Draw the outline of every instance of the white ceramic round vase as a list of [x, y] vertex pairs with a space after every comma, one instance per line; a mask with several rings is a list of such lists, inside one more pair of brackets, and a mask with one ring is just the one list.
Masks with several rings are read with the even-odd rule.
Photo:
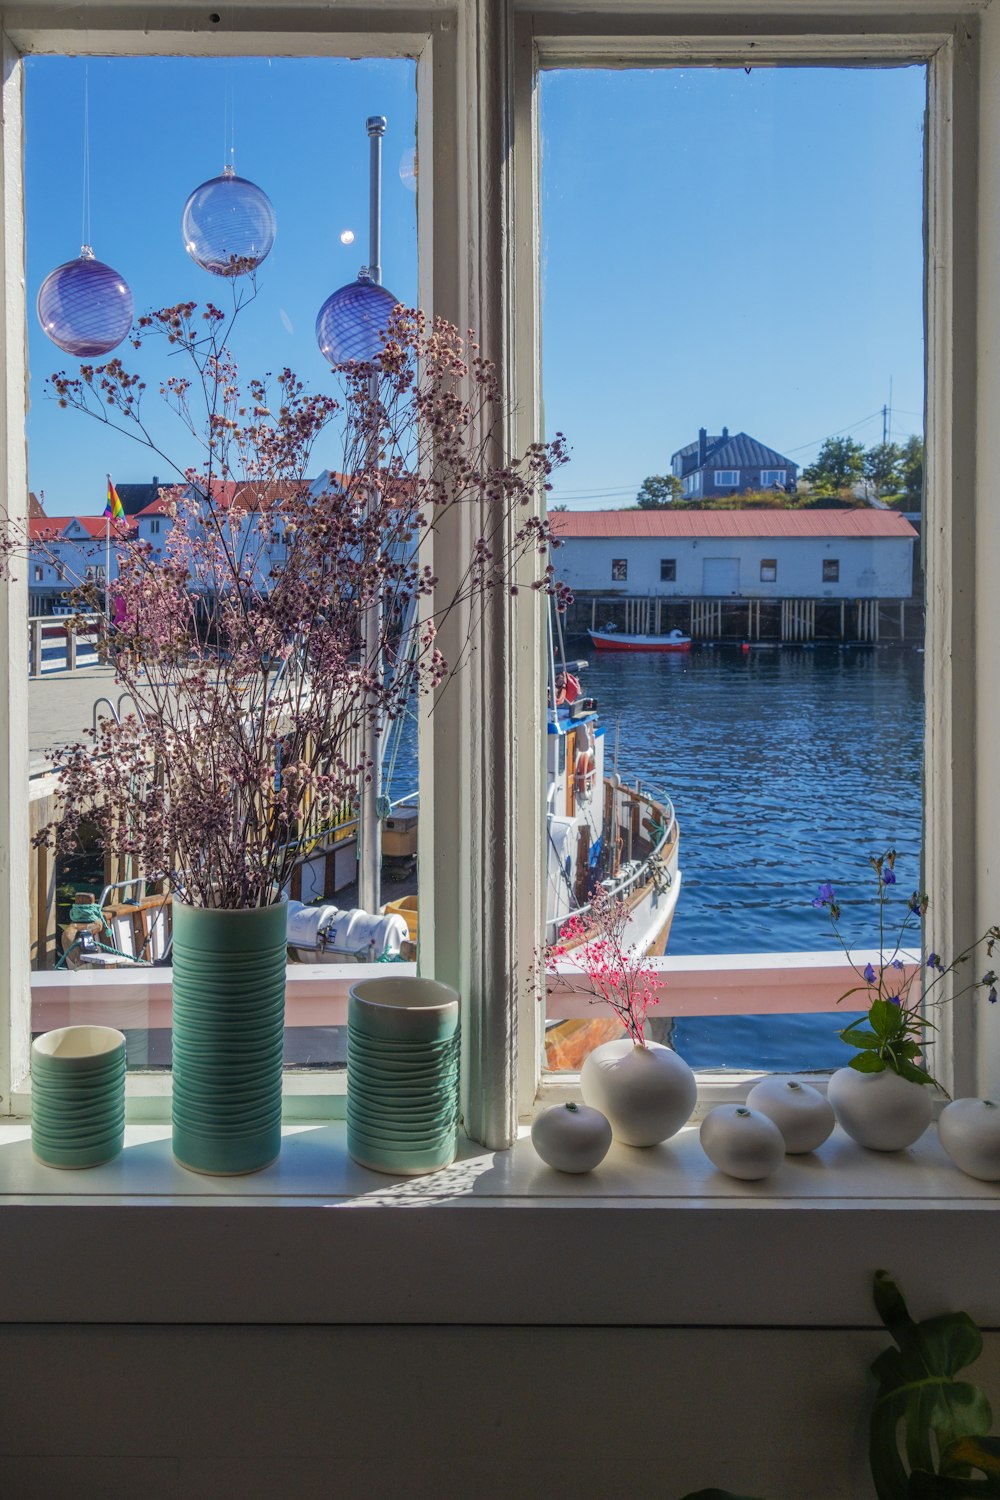
[[818, 1089], [797, 1079], [775, 1077], [762, 1080], [751, 1089], [747, 1097], [747, 1107], [768, 1117], [781, 1130], [787, 1154], [798, 1154], [813, 1151], [826, 1141], [835, 1126], [835, 1115], [829, 1102]]
[[700, 1127], [700, 1140], [703, 1150], [716, 1168], [727, 1175], [742, 1180], [759, 1180], [772, 1174], [783, 1162], [786, 1148], [784, 1138], [778, 1126], [765, 1115], [746, 1106], [730, 1104], [718, 1106], [707, 1114]]
[[841, 1128], [857, 1143], [869, 1149], [883, 1151], [901, 1150], [915, 1142], [929, 1125], [932, 1114], [932, 1089], [928, 1086], [905, 1079], [889, 1068], [877, 1073], [862, 1073], [848, 1066], [833, 1073], [830, 1079], [827, 1096]]
[[985, 1181], [1000, 1181], [1000, 1105], [993, 1101], [976, 1098], [963, 1098], [951, 1102], [943, 1109], [938, 1122], [939, 1136], [944, 1149], [961, 1171], [974, 1178]]
[[604, 1114], [609, 1120], [615, 1140], [632, 1146], [650, 1147], [676, 1134], [689, 1119], [696, 1103], [697, 1085], [691, 1069], [671, 1048], [651, 1041], [640, 1047], [626, 1037], [601, 1044], [586, 1058], [581, 1073], [581, 1090], [585, 1103]]
[[564, 1105], [556, 1105], [542, 1112], [534, 1121], [531, 1128], [531, 1139], [537, 1153], [548, 1166], [560, 1171], [577, 1174], [591, 1171], [603, 1160], [611, 1146], [612, 1130], [608, 1119], [596, 1109], [570, 1102]]

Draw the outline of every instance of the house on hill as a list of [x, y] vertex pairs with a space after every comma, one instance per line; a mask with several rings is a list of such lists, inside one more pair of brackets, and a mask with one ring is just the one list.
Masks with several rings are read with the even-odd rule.
[[700, 428], [697, 440], [676, 451], [671, 458], [671, 473], [681, 481], [683, 497], [687, 499], [714, 498], [748, 490], [768, 489], [795, 490], [799, 467], [785, 456], [742, 431], [732, 436], [724, 426], [720, 435], [711, 437], [705, 428]]

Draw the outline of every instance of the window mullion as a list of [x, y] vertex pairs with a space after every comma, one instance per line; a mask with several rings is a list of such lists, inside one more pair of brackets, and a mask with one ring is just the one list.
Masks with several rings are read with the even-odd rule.
[[[28, 678], [26, 668], [26, 640], [28, 563], [26, 558], [14, 562], [12, 579], [0, 589], [0, 700], [7, 708], [0, 721], [0, 1018], [0, 1109], [10, 1113], [12, 1095], [28, 1074], [30, 1037], [29, 922], [28, 721]], [[6, 453], [6, 489], [4, 507], [16, 531], [26, 527], [27, 483], [24, 413], [26, 357], [22, 156], [23, 134], [23, 74], [19, 55], [5, 34], [2, 39], [2, 121], [0, 127], [0, 206], [3, 220], [0, 317], [4, 351], [0, 374], [0, 445]]]
[[[517, 1101], [516, 1011], [518, 938], [534, 928], [533, 891], [518, 891], [525, 850], [540, 848], [535, 817], [519, 815], [516, 745], [529, 739], [537, 757], [532, 711], [518, 690], [523, 674], [517, 636], [518, 605], [499, 589], [488, 596], [482, 608], [455, 610], [439, 630], [438, 643], [448, 661], [465, 663], [424, 716], [421, 737], [421, 970], [456, 986], [463, 998], [463, 1107], [466, 1129], [473, 1139], [495, 1148], [508, 1147], [516, 1137]], [[508, 151], [511, 124], [508, 92], [512, 11], [510, 0], [472, 0], [459, 11], [457, 34], [448, 22], [436, 28], [427, 70], [433, 91], [432, 182], [429, 266], [426, 237], [421, 235], [423, 305], [463, 330], [476, 329], [485, 355], [497, 362], [503, 394], [511, 395], [508, 321], [510, 266]], [[462, 508], [436, 529], [434, 567], [447, 596], [460, 577], [477, 536], [486, 533], [485, 519]], [[490, 441], [495, 461], [510, 453], [513, 434], [503, 412]]]

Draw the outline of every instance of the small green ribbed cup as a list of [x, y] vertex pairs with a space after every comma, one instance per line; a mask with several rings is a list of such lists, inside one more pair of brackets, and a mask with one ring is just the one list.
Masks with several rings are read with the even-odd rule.
[[278, 1158], [280, 1142], [287, 922], [286, 901], [264, 908], [240, 910], [194, 908], [173, 899], [173, 1152], [179, 1163], [192, 1170], [213, 1175], [234, 1175], [259, 1171]]
[[36, 1038], [32, 1045], [32, 1150], [37, 1159], [49, 1166], [64, 1168], [84, 1168], [102, 1164], [120, 1153], [124, 1139], [126, 1062], [124, 1035], [111, 1027], [85, 1025], [62, 1028]]

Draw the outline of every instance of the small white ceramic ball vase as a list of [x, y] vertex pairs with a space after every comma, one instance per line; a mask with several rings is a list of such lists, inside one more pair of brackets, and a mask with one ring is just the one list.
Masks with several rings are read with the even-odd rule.
[[944, 1149], [961, 1171], [974, 1178], [985, 1181], [1000, 1181], [1000, 1105], [991, 1100], [963, 1098], [951, 1102], [943, 1109], [938, 1122], [939, 1136]]
[[720, 1105], [707, 1114], [700, 1127], [700, 1141], [703, 1149], [714, 1166], [727, 1175], [742, 1180], [759, 1180], [772, 1174], [785, 1161], [785, 1140], [778, 1126], [764, 1114], [743, 1105]]
[[559, 1171], [578, 1174], [591, 1171], [603, 1160], [611, 1146], [612, 1130], [608, 1119], [596, 1109], [570, 1102], [547, 1109], [532, 1122], [531, 1139], [537, 1153], [547, 1165]]
[[841, 1128], [857, 1143], [871, 1150], [894, 1151], [903, 1149], [914, 1143], [929, 1125], [932, 1115], [932, 1087], [903, 1078], [889, 1067], [878, 1073], [862, 1073], [848, 1066], [833, 1072], [828, 1087], [828, 1098]]
[[827, 1140], [835, 1126], [835, 1115], [826, 1097], [813, 1086], [796, 1079], [772, 1077], [762, 1080], [749, 1091], [746, 1102], [749, 1108], [767, 1116], [780, 1130], [784, 1140], [786, 1153], [797, 1154], [813, 1151]]
[[671, 1048], [654, 1042], [639, 1046], [627, 1037], [602, 1044], [588, 1055], [581, 1072], [581, 1092], [586, 1103], [607, 1116], [616, 1140], [635, 1147], [651, 1147], [676, 1134], [691, 1117], [697, 1098], [697, 1085], [691, 1069]]

